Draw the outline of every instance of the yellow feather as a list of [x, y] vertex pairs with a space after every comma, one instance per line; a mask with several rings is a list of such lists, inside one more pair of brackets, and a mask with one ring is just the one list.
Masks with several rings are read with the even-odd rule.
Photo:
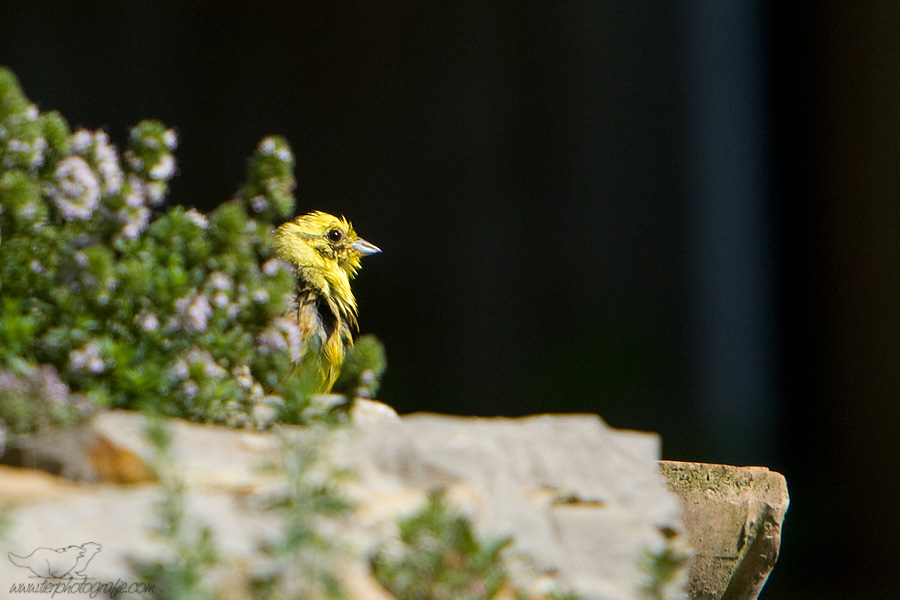
[[328, 393], [337, 378], [347, 349], [353, 344], [352, 333], [357, 327], [357, 306], [349, 281], [359, 272], [361, 256], [381, 252], [377, 247], [358, 237], [348, 220], [317, 211], [299, 217], [280, 226], [275, 232], [275, 251], [277, 255], [293, 264], [298, 279], [296, 301], [291, 313], [296, 314], [303, 341], [300, 360], [302, 369], [317, 369], [317, 392]]

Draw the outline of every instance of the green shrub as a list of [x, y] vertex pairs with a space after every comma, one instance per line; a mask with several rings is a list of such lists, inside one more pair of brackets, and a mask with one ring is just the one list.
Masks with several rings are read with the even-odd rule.
[[433, 494], [420, 512], [399, 522], [399, 534], [402, 547], [399, 553], [390, 554], [383, 550], [372, 561], [373, 572], [377, 580], [399, 600], [486, 600], [494, 597], [507, 582], [508, 577], [502, 554], [512, 542], [511, 537], [487, 541], [478, 539], [469, 520], [453, 511], [442, 494]]
[[378, 390], [381, 378], [386, 368], [386, 355], [384, 347], [380, 340], [372, 335], [362, 335], [355, 342], [348, 352], [341, 367], [341, 371], [333, 389], [335, 393], [345, 394], [350, 397], [375, 398]]
[[348, 550], [335, 540], [331, 531], [332, 527], [351, 513], [353, 506], [344, 496], [342, 485], [350, 473], [330, 467], [324, 458], [331, 434], [331, 425], [319, 425], [308, 428], [305, 437], [282, 436], [279, 451], [270, 466], [273, 472], [283, 475], [286, 485], [269, 494], [264, 508], [277, 513], [283, 521], [279, 535], [261, 541], [258, 548], [271, 562], [269, 568], [253, 577], [249, 583], [255, 600], [277, 600], [299, 598], [307, 600], [338, 600], [347, 596], [340, 575], [343, 563], [351, 558]]
[[209, 571], [222, 564], [220, 553], [217, 548], [211, 527], [190, 518], [186, 508], [187, 500], [185, 484], [171, 455], [172, 436], [165, 423], [155, 416], [146, 424], [145, 433], [152, 446], [153, 454], [150, 465], [160, 487], [161, 497], [156, 506], [157, 524], [152, 528], [167, 550], [166, 557], [153, 561], [135, 561], [130, 567], [138, 579], [148, 583], [154, 600], [213, 600], [216, 596], [204, 580]]
[[52, 423], [69, 423], [103, 407], [139, 408], [163, 415], [238, 426], [264, 427], [274, 421], [304, 422], [309, 397], [292, 359], [299, 353], [300, 334], [296, 324], [281, 318], [295, 284], [291, 268], [273, 257], [272, 223], [293, 214], [293, 155], [284, 138], [263, 138], [248, 162], [246, 181], [234, 198], [207, 215], [178, 206], [162, 208], [176, 165], [173, 154], [178, 142], [175, 132], [157, 121], [144, 121], [131, 130], [127, 148], [120, 153], [103, 131], [71, 130], [57, 112], [42, 113], [23, 95], [12, 72], [0, 68], [0, 427], [17, 434]]

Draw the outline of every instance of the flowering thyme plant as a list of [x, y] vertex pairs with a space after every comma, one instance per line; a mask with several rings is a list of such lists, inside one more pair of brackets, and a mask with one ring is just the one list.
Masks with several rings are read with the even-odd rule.
[[72, 422], [101, 407], [145, 408], [167, 416], [261, 428], [276, 420], [303, 422], [308, 401], [302, 375], [294, 372], [300, 336], [296, 323], [282, 317], [295, 284], [291, 269], [272, 256], [272, 220], [288, 218], [293, 210], [293, 157], [287, 143], [279, 137], [264, 138], [249, 161], [246, 182], [233, 199], [207, 215], [180, 207], [161, 208], [177, 166], [173, 154], [178, 142], [175, 132], [156, 121], [143, 121], [131, 131], [127, 149], [120, 153], [104, 131], [70, 131], [65, 120], [55, 112], [40, 113], [23, 95], [12, 72], [0, 68], [0, 430], [19, 434], [47, 424]]

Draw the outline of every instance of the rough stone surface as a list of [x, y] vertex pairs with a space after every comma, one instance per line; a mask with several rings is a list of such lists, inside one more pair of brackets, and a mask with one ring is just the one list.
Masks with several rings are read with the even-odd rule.
[[785, 477], [762, 467], [736, 467], [724, 465], [662, 461], [659, 466], [670, 488], [680, 499], [686, 529], [696, 555], [691, 569], [689, 590], [692, 598], [699, 600], [755, 600], [759, 594], [778, 557], [781, 529], [789, 501]]
[[[610, 429], [596, 416], [540, 416], [517, 419], [477, 419], [418, 414], [404, 417], [401, 422], [347, 432], [345, 443], [337, 445], [336, 460], [353, 468], [360, 476], [353, 493], [365, 506], [363, 549], [372, 541], [385, 538], [397, 517], [419, 508], [429, 490], [445, 488], [460, 507], [473, 518], [479, 530], [490, 536], [514, 535], [520, 562], [527, 565], [529, 573], [550, 573], [559, 589], [574, 589], [595, 598], [640, 599], [640, 586], [648, 576], [639, 568], [644, 555], [674, 545], [662, 532], [683, 532], [677, 503], [666, 491], [656, 468], [660, 444], [656, 435]], [[686, 578], [676, 575], [663, 597], [680, 598]]]
[[[647, 598], [641, 591], [649, 576], [640, 566], [649, 551], [688, 554], [688, 536], [701, 550], [715, 538], [722, 547], [733, 547], [743, 534], [744, 547], [763, 548], [751, 530], [704, 531], [704, 518], [693, 518], [707, 500], [688, 499], [677, 484], [691, 468], [668, 462], [662, 469], [682, 501], [668, 491], [658, 468], [659, 440], [656, 435], [609, 429], [597, 416], [540, 416], [517, 419], [476, 419], [420, 414], [398, 418], [381, 404], [356, 408], [358, 421], [329, 437], [324, 471], [344, 467], [355, 473], [343, 490], [357, 505], [355, 512], [334, 531], [346, 555], [341, 570], [353, 600], [386, 600], [391, 597], [369, 575], [368, 558], [375, 549], [396, 540], [396, 520], [419, 509], [431, 491], [443, 489], [458, 508], [471, 517], [481, 536], [513, 535], [512, 576], [531, 598], [542, 598], [549, 589], [578, 591], [586, 598], [626, 600]], [[4, 459], [66, 475], [70, 480], [25, 468], [0, 467], [0, 503], [9, 508], [12, 522], [0, 544], [0, 582], [29, 581], [27, 572], [4, 558], [9, 551], [23, 557], [37, 548], [101, 547], [86, 570], [95, 581], [133, 581], [129, 568], [133, 561], [161, 559], [168, 552], [151, 529], [156, 521], [154, 506], [161, 496], [146, 467], [151, 453], [140, 414], [116, 411], [99, 415], [81, 428], [26, 440]], [[170, 453], [186, 486], [187, 509], [193, 520], [211, 526], [226, 567], [208, 575], [210, 583], [231, 600], [251, 597], [240, 581], [260, 565], [259, 542], [276, 537], [282, 529], [280, 517], [262, 508], [267, 494], [285, 483], [283, 476], [266, 469], [286, 438], [318, 444], [323, 439], [309, 429], [290, 427], [262, 434], [177, 421], [169, 422], [174, 442]], [[720, 583], [705, 579], [726, 551], [701, 551], [691, 573], [700, 578], [690, 585], [704, 593]], [[687, 561], [655, 598], [682, 599], [688, 576]], [[745, 496], [761, 493], [762, 475], [740, 488]], [[741, 494], [711, 486], [700, 495], [731, 497]], [[752, 579], [750, 559], [731, 570]], [[754, 596], [695, 595], [699, 598], [749, 598]], [[687, 532], [681, 518], [682, 509], [689, 516]], [[763, 511], [759, 499], [747, 501]]]

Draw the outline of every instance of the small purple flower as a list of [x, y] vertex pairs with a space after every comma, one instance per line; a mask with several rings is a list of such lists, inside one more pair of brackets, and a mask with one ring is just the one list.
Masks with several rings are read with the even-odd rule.
[[186, 297], [181, 297], [175, 300], [175, 307], [176, 311], [179, 315], [183, 315], [187, 308], [190, 304], [192, 300], [192, 296], [184, 296]]
[[48, 365], [42, 365], [34, 376], [33, 379], [37, 384], [44, 397], [60, 404], [68, 404], [70, 400], [69, 396], [70, 390], [68, 386], [61, 380], [55, 367]]
[[149, 205], [155, 207], [161, 205], [165, 199], [166, 184], [164, 182], [156, 181], [150, 181], [145, 187], [146, 198]]
[[213, 297], [212, 304], [218, 308], [223, 308], [227, 306], [229, 302], [229, 298], [225, 292], [219, 292]]
[[199, 393], [199, 387], [197, 383], [192, 380], [188, 380], [183, 382], [181, 388], [185, 396], [189, 399], [194, 399]]
[[141, 207], [135, 210], [124, 209], [117, 212], [115, 217], [125, 224], [119, 234], [123, 239], [135, 239], [149, 227], [150, 211], [147, 207]]
[[100, 197], [100, 187], [96, 177], [87, 163], [81, 158], [77, 156], [71, 156], [59, 162], [53, 174], [58, 182], [54, 200], [64, 219], [69, 220], [88, 220], [99, 205]]
[[178, 332], [181, 328], [180, 319], [175, 315], [169, 317], [166, 321], [166, 327], [167, 331], [172, 332]]
[[102, 359], [98, 356], [99, 357], [92, 357], [89, 361], [87, 365], [88, 371], [93, 374], [99, 374], [105, 369], [105, 365]]
[[269, 155], [273, 154], [276, 150], [276, 145], [274, 139], [270, 137], [267, 137], [260, 142], [259, 147], [260, 152], [265, 155]]
[[181, 358], [172, 365], [170, 369], [173, 376], [180, 380], [186, 380], [189, 376], [189, 369], [186, 362]]
[[143, 181], [134, 174], [129, 174], [126, 180], [127, 190], [123, 197], [126, 205], [131, 208], [139, 208], [144, 206], [146, 193]]
[[209, 301], [205, 295], [199, 295], [194, 300], [186, 309], [184, 323], [186, 329], [198, 332], [202, 332], [206, 330], [208, 324], [208, 320], [212, 315], [212, 308]]
[[159, 319], [155, 313], [146, 313], [141, 316], [139, 323], [141, 327], [146, 331], [155, 331], [159, 326]]
[[124, 179], [124, 175], [120, 166], [118, 153], [115, 147], [110, 145], [108, 135], [103, 131], [97, 131], [94, 136], [94, 156], [97, 162], [97, 169], [101, 176], [103, 183], [103, 191], [105, 196], [117, 195], [121, 189]]
[[71, 148], [74, 153], [79, 154], [84, 153], [93, 141], [93, 136], [91, 132], [85, 129], [80, 129], [71, 136]]
[[284, 162], [288, 162], [291, 160], [292, 156], [289, 150], [285, 148], [280, 148], [275, 152], [276, 157]]
[[282, 334], [276, 330], [269, 330], [257, 336], [257, 342], [260, 353], [267, 354], [287, 349], [287, 342]]
[[260, 213], [268, 208], [268, 202], [264, 196], [256, 196], [251, 199], [251, 206], [254, 212]]
[[32, 140], [28, 141], [13, 138], [6, 141], [6, 150], [8, 154], [4, 161], [4, 166], [11, 167], [14, 165], [27, 165], [29, 169], [35, 169], [43, 165], [45, 160], [44, 153], [48, 149], [48, 144], [45, 138], [41, 137], [37, 137]]
[[181, 319], [181, 323], [188, 331], [202, 332], [206, 330], [208, 324], [208, 320], [212, 315], [212, 307], [208, 299], [205, 295], [198, 295], [194, 294], [179, 298], [175, 300], [175, 308], [176, 312]]
[[[61, 380], [55, 366], [45, 364], [35, 368], [29, 367], [23, 375], [16, 375], [7, 370], [0, 370], [0, 393], [4, 398], [17, 396], [26, 400], [37, 413], [42, 413], [48, 408], [55, 412], [55, 407], [73, 408], [78, 412], [84, 415], [90, 412], [92, 407], [81, 394], [72, 394], [69, 387]], [[3, 442], [4, 432], [0, 430], [0, 446]], [[0, 419], [0, 429], [5, 428], [6, 424]]]
[[226, 377], [228, 374], [227, 370], [222, 367], [218, 364], [207, 354], [207, 360], [204, 361], [204, 372], [206, 376], [220, 379]]
[[207, 217], [195, 209], [193, 208], [185, 212], [185, 218], [198, 227], [205, 229], [208, 227], [208, 221]]
[[31, 155], [29, 162], [29, 166], [31, 169], [35, 169], [43, 165], [45, 161], [45, 157], [44, 154], [49, 146], [49, 144], [44, 137], [38, 137], [33, 144], [33, 152]]
[[265, 275], [269, 277], [273, 277], [281, 270], [287, 270], [287, 264], [283, 261], [279, 259], [275, 258], [267, 261], [262, 265], [262, 271]]
[[134, 171], [141, 171], [144, 165], [143, 160], [131, 151], [125, 152], [125, 157], [128, 164]]
[[175, 150], [177, 148], [178, 140], [176, 132], [172, 129], [167, 129], [163, 135], [163, 141], [166, 147], [171, 151]]
[[248, 365], [241, 365], [232, 370], [232, 376], [238, 385], [246, 390], [250, 390], [255, 383]]
[[302, 347], [302, 335], [298, 324], [296, 320], [285, 317], [280, 317], [275, 322], [277, 328], [284, 334], [291, 357], [293, 362], [298, 362], [300, 358], [300, 354]]
[[93, 374], [97, 374], [103, 372], [105, 368], [105, 364], [100, 354], [99, 346], [95, 342], [90, 342], [81, 349], [69, 351], [69, 369], [74, 372], [85, 370]]
[[236, 319], [240, 312], [240, 305], [236, 303], [233, 303], [228, 306], [226, 313], [227, 317], [232, 320]]
[[259, 400], [263, 398], [265, 394], [263, 387], [258, 382], [254, 382], [251, 387], [250, 394], [251, 398], [255, 400]]
[[158, 163], [151, 168], [149, 172], [149, 178], [162, 181], [169, 181], [175, 173], [175, 160], [172, 155], [166, 154], [161, 157]]
[[227, 290], [231, 288], [232, 284], [232, 279], [227, 274], [217, 271], [211, 274], [209, 278], [210, 283], [215, 290]]

